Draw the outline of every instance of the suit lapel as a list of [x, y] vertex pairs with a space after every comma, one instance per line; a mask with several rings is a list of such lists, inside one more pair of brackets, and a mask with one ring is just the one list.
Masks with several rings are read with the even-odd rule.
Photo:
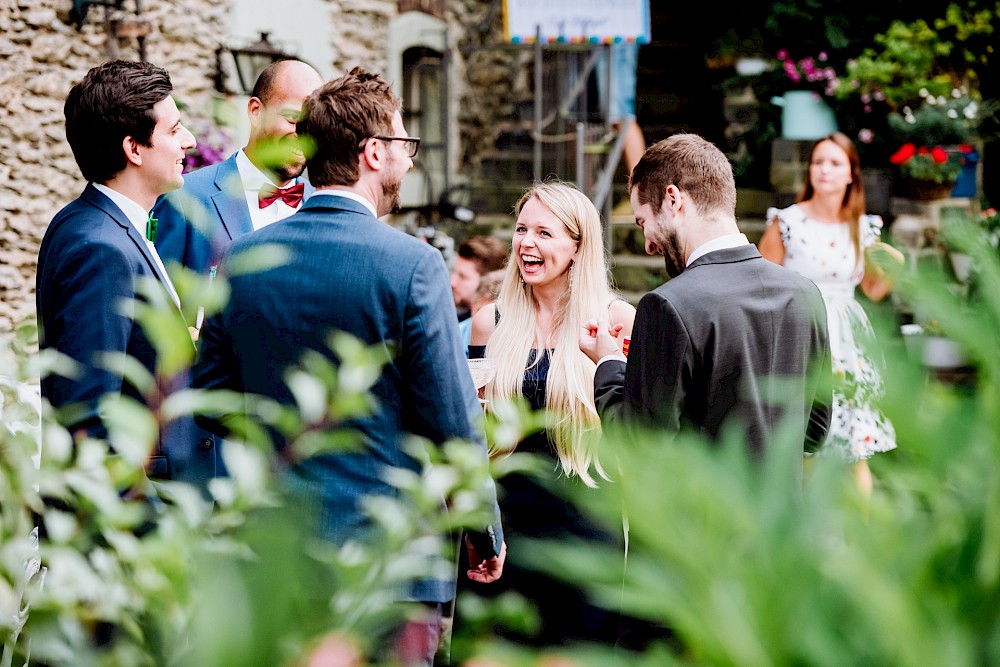
[[88, 184], [82, 197], [109, 216], [124, 232], [145, 260], [148, 266], [168, 294], [168, 300], [176, 308], [170, 287], [166, 276], [161, 272], [146, 243], [145, 239], [141, 237], [135, 227], [117, 205], [102, 193]]
[[219, 191], [212, 195], [212, 199], [218, 213], [223, 226], [231, 240], [238, 238], [253, 231], [253, 226], [247, 204], [242, 182], [234, 155], [219, 166], [216, 177], [215, 184]]

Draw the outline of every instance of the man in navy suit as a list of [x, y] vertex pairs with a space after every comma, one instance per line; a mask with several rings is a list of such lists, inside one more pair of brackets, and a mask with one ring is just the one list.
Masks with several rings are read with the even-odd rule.
[[[420, 140], [408, 136], [402, 122], [399, 99], [380, 76], [355, 67], [349, 74], [323, 85], [307, 99], [298, 131], [315, 141], [315, 152], [307, 161], [310, 178], [317, 189], [297, 214], [233, 242], [221, 264], [224, 276], [231, 257], [265, 246], [282, 246], [290, 258], [281, 266], [255, 273], [230, 275], [231, 299], [222, 311], [206, 319], [194, 375], [194, 386], [253, 393], [291, 404], [291, 393], [283, 381], [285, 370], [309, 351], [334, 359], [326, 341], [331, 332], [343, 330], [369, 345], [390, 345], [396, 351], [371, 391], [379, 404], [373, 415], [346, 424], [362, 438], [361, 452], [318, 455], [295, 464], [288, 472], [288, 484], [320, 502], [319, 531], [335, 543], [366, 538], [373, 527], [361, 508], [364, 497], [394, 496], [398, 493], [384, 478], [390, 467], [417, 471], [423, 466], [400, 446], [409, 432], [439, 443], [459, 437], [479, 444], [485, 465], [486, 446], [478, 424], [482, 413], [461, 346], [447, 268], [439, 251], [377, 219], [397, 207], [401, 181], [412, 165]], [[421, 636], [431, 653], [423, 657], [428, 665], [441, 630], [442, 606], [454, 597], [455, 581], [419, 580], [402, 599], [421, 603], [424, 619], [400, 634], [405, 637]], [[493, 523], [468, 540], [472, 579], [489, 583], [500, 576], [505, 555], [493, 482], [489, 483]]]
[[[149, 300], [181, 316], [178, 298], [154, 246], [149, 213], [160, 195], [181, 186], [184, 152], [196, 145], [193, 135], [181, 124], [167, 71], [144, 62], [113, 61], [91, 69], [69, 93], [65, 105], [67, 138], [87, 185], [80, 197], [61, 210], [48, 226], [39, 251], [36, 297], [41, 349], [54, 349], [79, 363], [79, 373], [72, 377], [49, 375], [41, 380], [42, 394], [57, 411], [62, 423], [77, 436], [105, 437], [107, 433], [101, 411], [101, 399], [107, 395], [132, 397], [154, 409], [165, 393], [183, 383], [183, 378], [159, 378], [152, 396], [141, 392], [105, 363], [104, 355], [128, 354], [154, 375], [158, 371], [156, 350], [134, 316], [136, 301], [147, 301], [144, 284], [163, 291]], [[147, 468], [149, 476], [200, 481], [215, 474], [217, 452], [211, 435], [196, 429], [192, 419], [180, 419], [165, 425]]]
[[296, 123], [300, 117], [304, 99], [324, 82], [320, 74], [308, 64], [297, 60], [283, 60], [271, 64], [259, 75], [247, 107], [250, 130], [248, 145], [223, 162], [205, 167], [186, 175], [184, 187], [161, 200], [155, 211], [160, 226], [156, 246], [166, 264], [176, 261], [185, 267], [204, 274], [210, 272], [232, 240], [291, 215], [311, 193], [312, 188], [302, 176], [305, 166], [305, 158], [296, 141]]

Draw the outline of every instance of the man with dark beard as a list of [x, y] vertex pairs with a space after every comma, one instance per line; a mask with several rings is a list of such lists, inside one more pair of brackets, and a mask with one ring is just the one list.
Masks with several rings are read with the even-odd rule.
[[209, 272], [232, 240], [291, 215], [311, 193], [312, 187], [302, 176], [305, 166], [305, 158], [297, 140], [296, 123], [300, 117], [304, 99], [324, 81], [315, 69], [304, 62], [289, 59], [271, 63], [259, 76], [247, 105], [250, 133], [247, 145], [223, 162], [205, 167], [187, 175], [182, 189], [162, 199], [154, 211], [158, 224], [156, 248], [166, 264], [174, 261], [200, 273]]
[[766, 261], [739, 230], [735, 215], [736, 191], [730, 162], [718, 148], [695, 134], [677, 134], [648, 148], [630, 176], [629, 189], [637, 224], [644, 230], [647, 254], [662, 254], [671, 279], [639, 301], [627, 360], [618, 351], [615, 332], [604, 322], [587, 322], [581, 331], [580, 348], [598, 364], [595, 377], [595, 400], [603, 423], [622, 418], [673, 432], [686, 427], [714, 441], [734, 432], [743, 437], [749, 454], [756, 459], [770, 446], [780, 423], [787, 420], [806, 446], [817, 447], [826, 432], [831, 395], [829, 386], [820, 387], [820, 379], [828, 377], [830, 363], [825, 308], [820, 292], [812, 282]]
[[[371, 391], [377, 401], [372, 414], [337, 425], [358, 432], [361, 442], [349, 452], [320, 454], [298, 462], [277, 433], [275, 444], [289, 464], [283, 478], [302, 508], [318, 507], [318, 513], [303, 512], [302, 523], [315, 525], [323, 537], [337, 544], [378, 539], [377, 530], [362, 509], [364, 498], [400, 495], [386, 480], [393, 467], [418, 472], [423, 465], [402, 447], [409, 432], [439, 444], [457, 437], [477, 444], [484, 470], [489, 460], [480, 424], [482, 412], [460, 342], [447, 268], [437, 249], [378, 220], [397, 206], [401, 181], [412, 165], [421, 139], [408, 136], [400, 115], [400, 100], [381, 76], [357, 68], [317, 89], [306, 101], [297, 132], [315, 142], [315, 151], [306, 161], [315, 192], [295, 215], [233, 242], [223, 259], [220, 272], [230, 277], [231, 297], [224, 310], [206, 319], [194, 375], [195, 387], [253, 393], [287, 404], [294, 403], [285, 372], [309, 352], [337, 361], [326, 342], [333, 332], [347, 332], [366, 344], [395, 350]], [[377, 662], [430, 665], [442, 629], [443, 605], [455, 596], [455, 580], [420, 579], [396, 600], [416, 603], [411, 621], [382, 642]], [[488, 584], [500, 576], [504, 558], [502, 534], [492, 481], [484, 488], [494, 520], [479, 533], [469, 536], [470, 579]], [[289, 260], [281, 266], [255, 273], [227, 271], [232, 257], [264, 246], [284, 248]], [[412, 662], [396, 651], [397, 641], [428, 649]], [[225, 414], [205, 425], [224, 435]]]

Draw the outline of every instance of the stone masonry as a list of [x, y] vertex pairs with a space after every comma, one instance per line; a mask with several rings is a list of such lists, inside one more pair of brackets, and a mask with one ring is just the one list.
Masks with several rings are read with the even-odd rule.
[[[109, 47], [102, 7], [92, 7], [81, 31], [69, 22], [70, 0], [0, 0], [0, 143], [4, 148], [0, 163], [0, 337], [34, 315], [34, 278], [38, 249], [48, 223], [60, 208], [79, 195], [85, 185], [65, 139], [63, 104], [70, 87], [92, 67], [111, 58], [139, 59], [139, 43], [135, 37], [119, 38]], [[497, 118], [508, 117], [518, 89], [529, 87], [521, 61], [531, 52], [502, 46], [502, 17], [484, 0], [443, 2], [444, 17], [449, 26], [452, 62], [450, 116], [457, 124], [456, 172], [467, 173], [477, 153], [491, 145]], [[211, 119], [214, 101], [215, 49], [224, 41], [231, 9], [239, 0], [143, 0], [141, 17], [151, 28], [145, 39], [146, 59], [169, 70], [185, 122]], [[329, 15], [309, 19], [328, 21], [334, 73], [358, 65], [382, 71], [386, 64], [388, 23], [399, 11], [397, 0], [328, 0]], [[126, 0], [123, 11], [114, 11], [112, 17], [135, 18], [135, 0]]]
[[[57, 211], [82, 191], [84, 183], [65, 138], [63, 104], [68, 90], [88, 69], [109, 59], [102, 7], [93, 7], [81, 32], [68, 22], [69, 0], [0, 0], [0, 145], [5, 146], [0, 166], [0, 334], [8, 332], [17, 324], [34, 314], [34, 277], [38, 248], [47, 225]], [[188, 109], [206, 108], [213, 87], [214, 55], [230, 0], [176, 0], [172, 2], [145, 2], [142, 19], [149, 21], [152, 29], [146, 40], [147, 59], [169, 70], [177, 98]], [[138, 41], [133, 38], [117, 39], [118, 58], [138, 59]]]

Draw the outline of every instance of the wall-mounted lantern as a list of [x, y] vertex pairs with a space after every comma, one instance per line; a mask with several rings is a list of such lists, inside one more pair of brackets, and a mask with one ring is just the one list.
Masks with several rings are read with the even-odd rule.
[[101, 6], [106, 8], [106, 11], [112, 9], [121, 10], [125, 0], [73, 0], [70, 12], [70, 19], [76, 26], [78, 30], [81, 29], [86, 20], [88, 12], [91, 6]]
[[[259, 41], [241, 46], [221, 46], [215, 50], [216, 61], [215, 86], [218, 92], [224, 94], [239, 94], [251, 97], [256, 80], [261, 72], [272, 63], [292, 56], [270, 41], [268, 32], [259, 32]], [[224, 61], [231, 60], [235, 68], [236, 80], [239, 90], [232, 90], [227, 82], [230, 77]]]
[[75, 24], [77, 30], [82, 30], [87, 18], [90, 7], [97, 6], [104, 8], [103, 17], [104, 27], [107, 38], [107, 56], [112, 60], [120, 58], [118, 40], [132, 38], [137, 40], [139, 60], [146, 61], [145, 39], [153, 30], [150, 22], [140, 17], [142, 12], [141, 0], [134, 0], [135, 14], [124, 14], [124, 0], [73, 0], [69, 15], [69, 22]]

